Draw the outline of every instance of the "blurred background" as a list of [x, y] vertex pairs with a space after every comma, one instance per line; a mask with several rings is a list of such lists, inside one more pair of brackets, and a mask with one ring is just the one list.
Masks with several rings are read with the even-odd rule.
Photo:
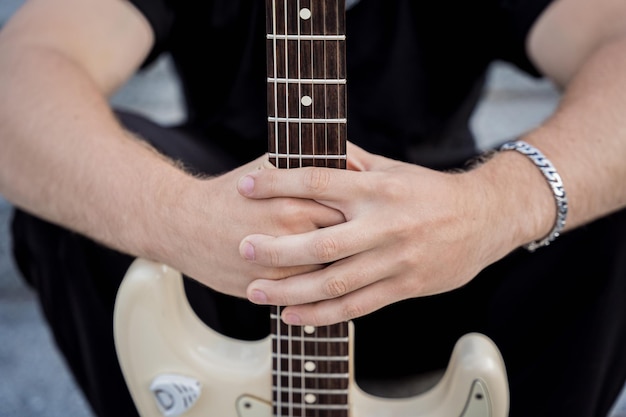
[[[34, 295], [23, 283], [17, 274], [10, 255], [11, 242], [8, 231], [11, 208], [10, 204], [0, 194], [0, 417], [91, 417], [92, 413], [68, 372], [63, 361], [43, 320]], [[484, 97], [472, 120], [472, 126], [483, 147], [513, 137], [543, 120], [554, 108], [558, 101], [558, 93], [548, 81], [529, 78], [508, 65], [497, 63], [491, 69]], [[175, 123], [185, 116], [180, 104], [180, 90], [167, 56], [163, 57], [133, 79], [111, 99], [113, 105], [139, 112], [165, 124]], [[0, 28], [24, 1], [22, 0], [0, 0]], [[626, 399], [616, 406], [611, 417], [626, 417]]]

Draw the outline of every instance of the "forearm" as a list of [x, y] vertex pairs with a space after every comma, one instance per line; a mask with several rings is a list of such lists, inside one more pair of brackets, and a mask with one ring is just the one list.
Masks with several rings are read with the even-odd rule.
[[14, 54], [5, 47], [3, 58], [0, 62], [0, 83], [3, 87], [3, 99], [0, 105], [0, 137], [3, 141], [0, 156], [0, 192], [16, 205], [41, 217], [85, 234], [108, 245], [133, 254], [146, 256], [154, 254], [155, 235], [154, 224], [166, 227], [168, 217], [164, 211], [171, 210], [176, 197], [175, 193], [193, 180], [147, 146], [124, 131], [116, 121], [100, 88], [80, 67], [66, 57], [51, 50], [22, 51]]
[[[556, 112], [543, 125], [524, 136], [524, 140], [538, 148], [555, 166], [562, 178], [569, 202], [566, 230], [577, 227], [626, 206], [626, 189], [623, 185], [626, 178], [626, 119], [620, 114], [626, 103], [626, 39], [609, 42], [590, 55], [572, 77]], [[554, 223], [556, 215], [556, 206], [546, 181], [535, 166], [522, 155], [511, 151], [496, 156], [483, 167], [491, 180], [495, 181], [502, 193], [502, 199], [511, 199], [520, 207], [515, 218], [519, 235], [516, 243], [520, 245], [546, 236]], [[515, 164], [517, 170], [512, 170], [510, 164]]]
[[568, 86], [557, 112], [542, 128], [527, 137], [548, 154], [562, 176], [570, 200], [570, 211], [568, 215], [568, 228], [573, 228], [622, 208], [626, 205], [626, 189], [623, 184], [626, 176], [626, 122], [622, 111], [626, 107], [626, 37], [607, 44], [592, 55], [576, 74]]

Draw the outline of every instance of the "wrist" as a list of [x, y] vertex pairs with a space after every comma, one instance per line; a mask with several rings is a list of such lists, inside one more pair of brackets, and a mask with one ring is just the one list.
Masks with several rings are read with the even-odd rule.
[[192, 231], [191, 220], [193, 208], [197, 206], [197, 194], [204, 181], [172, 167], [173, 170], [158, 178], [154, 178], [153, 186], [150, 192], [142, 193], [141, 209], [142, 215], [138, 216], [139, 220], [139, 230], [135, 235], [135, 243], [139, 256], [156, 261], [163, 262], [173, 267], [178, 267], [181, 260], [185, 258], [190, 245], [189, 241]]
[[557, 220], [554, 195], [543, 174], [527, 156], [517, 152], [495, 152], [487, 162], [468, 172], [477, 182], [485, 195], [484, 209], [491, 220], [490, 233], [501, 236], [499, 240], [502, 249], [507, 253], [521, 246], [525, 246], [532, 242], [540, 241], [550, 234]]
[[541, 239], [532, 241], [524, 246], [528, 251], [532, 252], [541, 247], [548, 245], [557, 238], [565, 227], [568, 211], [568, 204], [567, 195], [560, 175], [550, 160], [543, 155], [543, 153], [533, 146], [523, 141], [519, 140], [518, 141], [508, 142], [501, 146], [500, 151], [515, 151], [527, 157], [543, 175], [551, 191], [554, 198], [556, 210], [555, 215], [556, 217], [552, 227], [547, 235]]

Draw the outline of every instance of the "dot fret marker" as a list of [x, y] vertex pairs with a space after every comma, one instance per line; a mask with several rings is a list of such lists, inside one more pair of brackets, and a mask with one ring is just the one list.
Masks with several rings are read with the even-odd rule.
[[306, 8], [304, 8], [300, 10], [300, 15], [301, 19], [306, 20], [310, 19], [312, 14], [311, 13], [310, 9]]

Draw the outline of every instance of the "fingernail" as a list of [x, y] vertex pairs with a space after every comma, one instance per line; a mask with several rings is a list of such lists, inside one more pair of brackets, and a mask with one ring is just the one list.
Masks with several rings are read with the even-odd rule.
[[254, 188], [254, 179], [251, 175], [246, 175], [240, 179], [238, 186], [238, 188], [241, 194], [245, 195], [249, 195], [253, 192]]
[[288, 314], [283, 314], [282, 318], [283, 322], [289, 325], [301, 325], [302, 322], [300, 317], [299, 316], [292, 313], [286, 313]]
[[242, 244], [241, 250], [241, 254], [243, 258], [250, 261], [254, 261], [255, 259], [255, 248], [250, 242], [246, 241]]
[[258, 304], [267, 304], [267, 297], [265, 293], [263, 291], [259, 290], [254, 290], [250, 292], [249, 300], [252, 302]]

